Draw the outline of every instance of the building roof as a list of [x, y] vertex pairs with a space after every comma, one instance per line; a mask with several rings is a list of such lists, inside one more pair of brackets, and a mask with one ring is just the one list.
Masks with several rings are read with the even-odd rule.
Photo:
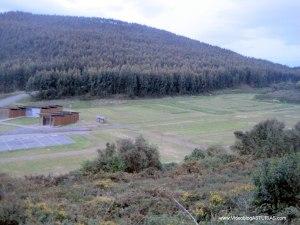
[[54, 108], [63, 107], [60, 105], [28, 105], [23, 107], [28, 108], [42, 108], [40, 109]]
[[25, 107], [21, 106], [9, 106], [5, 107], [0, 107], [0, 109], [4, 109], [15, 110], [25, 109]]
[[22, 106], [14, 105], [16, 106], [12, 106], [0, 107], [2, 109], [14, 109], [12, 110], [19, 109], [34, 108], [39, 108], [43, 109], [54, 108], [63, 107], [60, 105], [39, 105], [41, 106], [35, 105], [27, 105], [23, 106], [22, 104]]
[[75, 114], [79, 114], [79, 112], [67, 111], [60, 111], [62, 112], [48, 113], [39, 113], [39, 115], [44, 116], [62, 116]]

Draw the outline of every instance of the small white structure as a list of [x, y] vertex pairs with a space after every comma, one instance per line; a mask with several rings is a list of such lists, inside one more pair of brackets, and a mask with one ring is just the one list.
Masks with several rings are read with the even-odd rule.
[[97, 116], [96, 118], [96, 122], [101, 123], [105, 123], [106, 122], [106, 118], [103, 116]]
[[39, 117], [39, 115], [41, 112], [41, 107], [31, 106], [27, 106], [26, 109], [26, 117]]

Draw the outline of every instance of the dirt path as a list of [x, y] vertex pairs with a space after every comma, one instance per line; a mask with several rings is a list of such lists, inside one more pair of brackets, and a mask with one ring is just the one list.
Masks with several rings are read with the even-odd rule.
[[30, 96], [28, 95], [30, 94], [23, 93], [19, 93], [21, 94], [18, 94], [11, 96], [1, 99], [0, 100], [0, 107], [4, 107], [24, 99]]

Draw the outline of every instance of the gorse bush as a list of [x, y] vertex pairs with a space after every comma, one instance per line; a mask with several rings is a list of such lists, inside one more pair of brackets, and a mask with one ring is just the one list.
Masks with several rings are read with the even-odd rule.
[[300, 152], [300, 122], [298, 122], [294, 127], [293, 129], [287, 132], [287, 139], [290, 144], [293, 151], [296, 152]]
[[224, 147], [217, 145], [211, 145], [213, 146], [209, 146], [206, 151], [207, 155], [211, 157], [218, 156], [220, 156], [227, 155], [226, 150], [225, 151]]
[[205, 151], [201, 149], [195, 148], [191, 153], [191, 154], [185, 156], [184, 161], [197, 161], [201, 159], [204, 159], [206, 155]]
[[204, 150], [197, 148], [192, 151], [189, 155], [185, 156], [184, 161], [186, 162], [182, 165], [185, 166], [192, 166], [196, 161], [200, 166], [201, 164], [201, 168], [212, 169], [214, 169], [231, 162], [235, 160], [236, 158], [234, 155], [226, 153], [225, 149], [220, 146], [211, 146]]
[[13, 225], [24, 224], [26, 218], [25, 214], [25, 210], [24, 203], [23, 199], [18, 198], [15, 193], [17, 193], [16, 186], [17, 186], [19, 181], [17, 179], [13, 179], [8, 176], [8, 175], [1, 173], [0, 174], [0, 224], [7, 225]]
[[147, 168], [153, 167], [154, 168], [161, 169], [161, 163], [159, 157], [159, 153], [156, 147], [151, 145], [141, 136], [139, 136], [133, 141], [130, 139], [122, 139], [117, 142], [117, 145], [107, 143], [105, 150], [99, 150], [97, 159], [93, 161], [87, 161], [83, 166], [83, 171], [87, 172], [96, 173], [101, 171], [106, 172], [112, 172], [123, 171], [131, 173], [135, 172], [139, 172]]
[[83, 166], [83, 170], [87, 172], [96, 173], [101, 171], [106, 172], [112, 172], [123, 171], [125, 167], [124, 162], [121, 157], [117, 152], [117, 150], [115, 144], [111, 144], [107, 143], [105, 149], [103, 150], [98, 150], [98, 156], [96, 160], [90, 161], [85, 162]]
[[295, 133], [298, 132], [296, 128], [293, 130], [285, 130], [285, 124], [274, 119], [261, 122], [254, 126], [252, 130], [246, 132], [238, 131], [234, 132], [236, 139], [237, 139], [234, 145], [232, 146], [233, 150], [237, 151], [241, 155], [252, 155], [257, 158], [269, 157], [276, 156], [282, 156], [287, 153], [291, 153], [297, 151], [297, 146], [295, 146], [299, 141], [299, 136]]
[[225, 156], [226, 157], [228, 155], [225, 150], [222, 146], [220, 146], [214, 145], [216, 146], [211, 146], [209, 147], [205, 150], [199, 148], [195, 148], [190, 154], [185, 156], [184, 161], [196, 161], [207, 158], [212, 157], [221, 157]]
[[225, 159], [230, 158], [234, 158], [234, 155], [228, 154], [225, 149], [221, 146], [210, 146], [205, 150], [197, 148], [194, 149], [191, 153], [191, 154], [185, 156], [184, 161], [200, 161], [205, 159], [206, 160], [210, 158], [223, 158]]
[[268, 161], [264, 161], [258, 170], [253, 177], [254, 184], [256, 187], [254, 197], [254, 204], [260, 207], [260, 210], [265, 211], [271, 212], [290, 206], [296, 205], [297, 201], [297, 197], [300, 193], [300, 176], [299, 155], [290, 155], [274, 160]]
[[159, 159], [159, 153], [156, 147], [152, 145], [151, 145], [141, 136], [140, 136], [136, 138], [134, 142], [129, 139], [123, 139], [119, 141], [118, 142], [118, 150], [121, 157], [125, 163], [125, 171], [128, 172], [139, 172], [144, 169], [152, 167], [155, 168], [160, 169], [161, 167], [161, 163]]
[[25, 220], [25, 215], [24, 211], [25, 211], [24, 205], [22, 201], [13, 197], [9, 196], [9, 197], [10, 198], [1, 200], [0, 205], [0, 224], [7, 225], [14, 225], [23, 224]]

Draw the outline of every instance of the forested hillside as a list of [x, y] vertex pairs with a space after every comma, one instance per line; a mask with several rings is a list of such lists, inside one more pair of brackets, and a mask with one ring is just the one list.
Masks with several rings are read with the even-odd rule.
[[295, 81], [299, 79], [300, 70], [262, 60], [245, 57], [234, 52], [193, 40], [164, 31], [145, 26], [107, 19], [61, 16], [36, 15], [20, 12], [0, 13], [0, 92], [7, 92], [19, 89], [40, 90], [40, 97], [47, 98], [88, 94], [94, 96], [104, 96], [114, 94], [122, 94], [130, 96], [155, 96], [183, 94], [194, 94], [244, 84], [259, 86], [264, 86], [270, 83], [288, 80]]

